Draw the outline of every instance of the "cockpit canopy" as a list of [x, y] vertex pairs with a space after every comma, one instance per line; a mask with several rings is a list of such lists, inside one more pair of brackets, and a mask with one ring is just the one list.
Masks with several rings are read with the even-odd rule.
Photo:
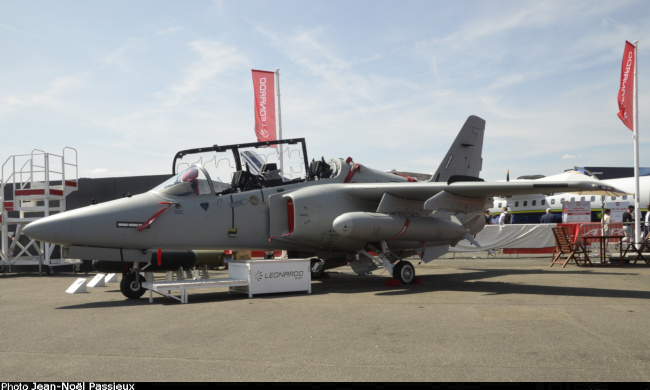
[[[406, 181], [405, 177], [379, 171], [354, 163], [350, 157], [346, 160], [335, 158], [326, 162], [325, 159], [308, 161], [304, 138], [290, 139], [221, 146], [217, 145], [179, 151], [175, 156], [172, 167], [173, 177], [151, 191], [173, 196], [223, 195], [231, 193], [270, 188], [310, 181], [327, 180], [337, 183], [389, 181], [401, 182]], [[185, 156], [186, 162], [182, 161]]]
[[[198, 185], [207, 178], [209, 182], [205, 190], [211, 188], [216, 195], [250, 190], [260, 188], [267, 188], [289, 183], [294, 183], [309, 180], [309, 165], [306, 156], [306, 147], [303, 139], [294, 139], [259, 142], [255, 143], [205, 147], [185, 150], [178, 152], [174, 159], [172, 170], [175, 178], [163, 184], [161, 191], [172, 195], [189, 193], [188, 186], [197, 185], [193, 180], [198, 180]], [[201, 177], [193, 178], [192, 167], [198, 167]], [[165, 189], [165, 186], [176, 186], [185, 188], [177, 190]]]

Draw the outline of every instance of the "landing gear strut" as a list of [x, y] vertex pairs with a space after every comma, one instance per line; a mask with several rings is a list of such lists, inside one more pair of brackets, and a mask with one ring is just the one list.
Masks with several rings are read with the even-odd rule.
[[397, 255], [390, 251], [385, 241], [380, 241], [380, 248], [382, 249], [373, 248], [378, 256], [389, 271], [401, 284], [406, 285], [413, 284], [415, 280], [415, 270], [413, 265], [409, 261], [401, 260]]

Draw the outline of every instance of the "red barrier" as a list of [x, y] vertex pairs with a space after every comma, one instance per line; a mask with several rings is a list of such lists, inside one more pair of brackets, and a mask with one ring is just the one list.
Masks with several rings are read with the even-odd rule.
[[[571, 223], [563, 224], [561, 223], [557, 226], [564, 226], [568, 227], [574, 240], [581, 239], [589, 246], [599, 246], [598, 239], [594, 238], [590, 239], [589, 236], [595, 236], [602, 235], [602, 223]], [[503, 248], [503, 254], [543, 254], [547, 253], [552, 254], [556, 248], [553, 247], [548, 247], [544, 248]], [[610, 223], [610, 235], [624, 235], [622, 223]], [[618, 243], [615, 239], [612, 243]]]
[[[582, 223], [560, 224], [557, 226], [567, 226], [571, 229], [571, 233], [575, 240], [581, 239], [588, 245], [598, 246], [598, 239], [594, 238], [588, 238], [591, 236], [595, 236], [602, 235], [602, 224], [595, 222], [593, 223]], [[624, 236], [623, 226], [622, 222], [610, 223], [610, 235], [619, 235]], [[613, 243], [617, 243], [618, 239], [611, 242]]]

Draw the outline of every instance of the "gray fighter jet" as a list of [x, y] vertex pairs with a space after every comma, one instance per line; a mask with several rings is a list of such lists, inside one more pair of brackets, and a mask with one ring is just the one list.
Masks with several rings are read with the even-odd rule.
[[[469, 116], [442, 162], [429, 181], [417, 182], [412, 178], [376, 170], [347, 159], [315, 160], [309, 163], [304, 138], [223, 146], [214, 146], [181, 151], [174, 158], [172, 178], [146, 193], [65, 212], [30, 223], [23, 232], [32, 238], [71, 247], [118, 248], [120, 252], [131, 250], [207, 250], [218, 249], [287, 250], [290, 257], [312, 258], [312, 275], [317, 278], [324, 270], [349, 264], [356, 273], [364, 274], [383, 266], [402, 284], [414, 283], [415, 268], [403, 258], [415, 255], [428, 262], [444, 254], [461, 240], [466, 239], [479, 247], [473, 236], [484, 228], [483, 211], [492, 205], [492, 196], [562, 192], [589, 193], [616, 196], [623, 192], [596, 181], [554, 182], [486, 182], [479, 178], [485, 121], [477, 116]], [[143, 278], [136, 269], [124, 277], [123, 293], [130, 298], [140, 297], [144, 292], [140, 285]], [[246, 150], [253, 150], [264, 162], [261, 169], [253, 171], [244, 161], [252, 155]]]

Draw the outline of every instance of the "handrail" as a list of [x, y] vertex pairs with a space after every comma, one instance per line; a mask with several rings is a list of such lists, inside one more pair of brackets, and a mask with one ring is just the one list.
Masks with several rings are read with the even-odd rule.
[[[71, 181], [78, 181], [78, 155], [76, 149], [69, 147], [64, 147], [61, 155], [48, 153], [40, 149], [33, 149], [30, 154], [15, 155], [8, 157], [2, 165], [0, 175], [0, 196], [4, 197], [6, 185], [12, 184], [13, 196], [15, 200], [17, 189], [34, 188], [39, 182], [44, 184], [47, 189], [52, 181], [61, 181], [61, 189], [65, 188], [66, 180]], [[4, 210], [4, 202], [0, 206], [0, 210]]]
[[[65, 186], [65, 180], [69, 178], [66, 177], [66, 166], [73, 166], [74, 168], [74, 179], [71, 180], [77, 181], [78, 179], [78, 154], [76, 149], [74, 148], [68, 147], [64, 147], [63, 152], [63, 168], [62, 166], [63, 182]], [[74, 164], [66, 162], [66, 150], [75, 152], [74, 153]]]

